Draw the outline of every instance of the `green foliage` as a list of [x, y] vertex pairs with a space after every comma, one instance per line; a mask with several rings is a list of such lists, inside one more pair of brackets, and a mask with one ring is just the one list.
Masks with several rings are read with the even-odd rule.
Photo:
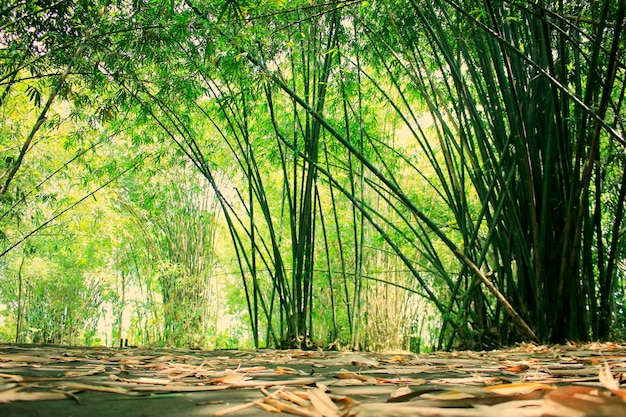
[[[0, 8], [0, 111], [5, 121], [0, 128], [0, 240], [3, 266], [0, 303], [10, 304], [4, 326], [15, 325], [18, 339], [45, 340], [79, 343], [135, 338], [137, 343], [196, 347], [277, 346], [418, 349], [492, 346], [528, 338], [546, 341], [611, 337], [625, 326], [615, 319], [623, 304], [623, 203], [626, 192], [623, 154], [624, 0], [587, 4], [510, 1], [292, 2], [108, 1], [6, 2]], [[110, 316], [104, 336], [94, 334], [100, 309]], [[32, 305], [47, 292], [58, 292], [44, 307]]]
[[15, 327], [20, 330], [18, 334], [12, 334], [11, 338], [18, 342], [51, 343], [82, 344], [89, 342], [88, 338], [95, 330], [100, 313], [100, 307], [103, 301], [102, 286], [98, 281], [81, 274], [75, 263], [69, 264], [62, 259], [57, 259], [57, 264], [36, 255], [24, 258], [17, 277], [9, 273], [2, 275], [3, 301], [8, 307], [4, 314], [19, 312], [18, 316], [13, 315], [9, 316], [12, 320], [19, 320]]

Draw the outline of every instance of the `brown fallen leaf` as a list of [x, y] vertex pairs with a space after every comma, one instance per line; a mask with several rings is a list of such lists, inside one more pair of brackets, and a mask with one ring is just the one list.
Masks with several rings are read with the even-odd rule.
[[250, 408], [262, 402], [258, 400], [256, 401], [250, 402], [231, 407], [220, 410], [214, 413], [213, 414], [214, 417], [221, 417], [229, 414], [236, 413], [243, 410]]
[[599, 381], [603, 386], [611, 391], [617, 391], [620, 389], [620, 385], [619, 380], [615, 379], [607, 362], [605, 362], [600, 366], [599, 377]]
[[27, 402], [32, 401], [55, 400], [60, 400], [68, 398], [65, 393], [59, 392], [30, 392], [22, 391], [22, 387], [9, 390], [0, 392], [0, 404], [21, 401], [25, 401]]
[[550, 385], [528, 382], [530, 383], [501, 384], [485, 387], [486, 390], [499, 394], [503, 395], [522, 394], [526, 394], [534, 391], [541, 390], [551, 390], [556, 388]]
[[341, 371], [337, 373], [336, 372], [335, 377], [339, 379], [356, 380], [372, 384], [376, 384], [377, 383], [377, 379], [373, 377], [364, 375], [360, 375], [352, 372], [342, 371]]
[[502, 368], [503, 371], [517, 373], [525, 371], [529, 369], [529, 366], [526, 364], [517, 364], [515, 365], [514, 365]]
[[440, 384], [463, 385], [478, 385], [476, 384], [485, 385], [494, 384], [504, 381], [499, 377], [487, 377], [480, 375], [475, 375], [475, 376], [463, 378], [442, 378], [432, 381]]
[[296, 379], [284, 380], [277, 380], [273, 381], [263, 380], [252, 380], [240, 382], [236, 382], [228, 383], [232, 388], [239, 388], [262, 387], [285, 386], [303, 386], [313, 384], [316, 382], [316, 378], [294, 378]]
[[106, 372], [106, 366], [102, 365], [100, 365], [87, 370], [81, 371], [67, 371], [63, 373], [64, 376], [69, 377], [77, 377], [88, 376]]
[[210, 384], [224, 384], [239, 383], [253, 379], [248, 376], [241, 374], [231, 373], [221, 376], [212, 378], [202, 379], [196, 381], [197, 383]]
[[396, 398], [404, 396], [412, 393], [412, 392], [411, 388], [407, 386], [404, 386], [397, 389], [397, 390], [392, 393], [391, 392], [390, 398]]
[[376, 380], [379, 384], [389, 384], [398, 385], [413, 386], [417, 386], [422, 385], [426, 383], [426, 379], [416, 378], [417, 379], [409, 378], [383, 378], [377, 377]]
[[32, 363], [45, 364], [54, 363], [56, 360], [45, 357], [26, 355], [2, 355], [0, 358], [0, 362], [9, 362], [28, 363]]
[[322, 390], [318, 388], [308, 390], [309, 395], [309, 399], [314, 408], [324, 417], [339, 417], [338, 408], [327, 394]]
[[0, 391], [5, 391], [13, 389], [19, 386], [18, 383], [4, 383], [0, 381]]
[[278, 408], [262, 401], [258, 401], [254, 403], [264, 410], [268, 412], [279, 413], [283, 411]]
[[[541, 399], [545, 395], [546, 391], [542, 389], [519, 393], [501, 395], [481, 387], [460, 386], [458, 387], [446, 389], [443, 393], [431, 394], [423, 391], [427, 388], [421, 390], [417, 390], [406, 395], [388, 399], [386, 403], [409, 403], [417, 407], [430, 408], [462, 408], [475, 407], [480, 405], [489, 406], [515, 401], [524, 401]], [[437, 387], [431, 386], [431, 391], [441, 391], [441, 387]]]
[[407, 358], [397, 355], [395, 355], [388, 359], [389, 362], [403, 363], [406, 362]]
[[228, 385], [186, 385], [138, 385], [130, 387], [132, 391], [138, 393], [162, 393], [195, 392], [217, 391], [233, 388]]
[[386, 402], [406, 402], [425, 394], [435, 392], [441, 390], [441, 387], [433, 384], [428, 384], [420, 387], [414, 390], [409, 390], [407, 393], [406, 389], [404, 394], [400, 395], [391, 396]]
[[[308, 401], [309, 395], [301, 395], [305, 393], [293, 392], [282, 387], [272, 394], [266, 394], [268, 398], [273, 398], [280, 397], [280, 398], [301, 406], [306, 407], [310, 405]], [[268, 392], [264, 389], [261, 391], [265, 393]]]
[[296, 375], [307, 375], [307, 373], [303, 371], [288, 367], [281, 366], [277, 366], [275, 371], [277, 374]]
[[7, 382], [21, 382], [23, 381], [23, 377], [19, 375], [10, 374], [4, 373], [0, 373], [0, 385], [2, 385]]
[[111, 387], [99, 385], [95, 385], [87, 384], [72, 382], [67, 382], [58, 385], [58, 388], [63, 389], [69, 390], [90, 391], [110, 393], [120, 394], [125, 395], [138, 395], [134, 393], [127, 389], [116, 387]]
[[141, 378], [133, 379], [123, 378], [117, 375], [109, 374], [109, 380], [118, 382], [122, 382], [136, 384], [162, 385], [173, 385], [176, 384], [168, 379], [152, 378]]
[[275, 399], [271, 398], [266, 398], [262, 401], [275, 407], [281, 411], [304, 417], [323, 417], [321, 413], [317, 410], [313, 408], [299, 406], [288, 402]]
[[545, 398], [542, 407], [546, 414], [555, 417], [583, 417], [587, 416], [600, 417], [609, 417], [626, 416], [626, 402], [619, 398], [611, 397], [605, 392], [597, 388], [582, 386], [569, 386], [556, 389], [549, 393]]

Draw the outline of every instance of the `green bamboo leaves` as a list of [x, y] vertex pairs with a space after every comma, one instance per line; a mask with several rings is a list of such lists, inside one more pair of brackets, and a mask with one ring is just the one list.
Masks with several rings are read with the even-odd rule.
[[[96, 3], [85, 9], [71, 2], [62, 11], [81, 10], [88, 14], [66, 31], [67, 43], [46, 43], [50, 53], [34, 60], [26, 32], [19, 36], [22, 59], [6, 55], [2, 104], [28, 69], [53, 68], [63, 94], [50, 88], [49, 99], [73, 100], [103, 116], [94, 124], [106, 131], [132, 124], [133, 150], [167, 141], [177, 149], [158, 148], [157, 152], [187, 159], [206, 180], [219, 213], [206, 222], [217, 222], [229, 237], [225, 258], [213, 261], [236, 269], [254, 346], [310, 346], [338, 342], [354, 348], [380, 346], [380, 339], [391, 339], [385, 327], [407, 335], [410, 329], [425, 329], [417, 336], [441, 348], [490, 346], [523, 340], [554, 341], [610, 337], [617, 304], [615, 292], [622, 285], [624, 170], [624, 0], [575, 5], [570, 2], [418, 0], [363, 2], [205, 2], [187, 0], [175, 7], [170, 2]], [[151, 221], [169, 241], [160, 242], [160, 256], [174, 264], [202, 264], [205, 226], [159, 218]], [[161, 284], [166, 297], [197, 297], [176, 289], [200, 284], [199, 271], [163, 273]], [[9, 159], [0, 194], [6, 193], [41, 126], [36, 118], [24, 148]], [[31, 85], [22, 89], [35, 108], [45, 102], [46, 95]], [[91, 25], [79, 45], [68, 38], [84, 20]], [[103, 94], [76, 94], [68, 81]], [[19, 33], [19, 23], [6, 23], [2, 31]], [[38, 110], [43, 122], [50, 102]], [[185, 321], [173, 310], [170, 322]], [[38, 13], [24, 7], [25, 16], [37, 17]], [[397, 339], [399, 345], [410, 343], [409, 336]], [[174, 245], [190, 246], [178, 255]], [[383, 312], [384, 303], [401, 304]]]

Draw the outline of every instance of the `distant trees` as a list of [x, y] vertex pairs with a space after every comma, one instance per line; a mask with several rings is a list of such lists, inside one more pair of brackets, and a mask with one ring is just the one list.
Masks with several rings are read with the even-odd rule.
[[[168, 175], [160, 176], [164, 171], [157, 170], [149, 180], [149, 187], [128, 181], [124, 198], [120, 199], [121, 212], [131, 217], [136, 235], [132, 240], [132, 256], [128, 260], [135, 287], [140, 284], [146, 302], [143, 306], [151, 320], [139, 320], [138, 326], [155, 326], [157, 338], [152, 337], [150, 332], [144, 332], [142, 343], [154, 343], [200, 347], [214, 342], [213, 336], [216, 332], [216, 327], [219, 291], [221, 280], [215, 276], [217, 265], [215, 250], [218, 224], [217, 219], [217, 201], [198, 173], [182, 167], [166, 171]], [[172, 178], [177, 178], [174, 188], [171, 183]], [[132, 328], [124, 330], [132, 334]]]
[[[9, 122], [0, 127], [2, 221], [4, 279], [0, 291], [5, 300], [17, 300], [19, 273], [29, 260], [16, 254], [22, 240], [40, 240], [39, 225], [65, 230], [55, 215], [75, 216], [69, 208], [100, 187], [114, 202], [107, 210], [124, 219], [128, 233], [104, 250], [133, 247], [133, 282], [151, 294], [151, 324], [160, 334], [143, 338], [144, 343], [212, 345], [208, 340], [191, 340], [189, 333], [214, 333], [219, 290], [214, 268], [239, 275], [239, 308], [247, 310], [248, 325], [254, 346], [346, 346], [356, 348], [488, 346], [526, 340], [561, 342], [615, 337], [623, 324], [613, 321], [623, 307], [624, 113], [624, 40], [625, 0], [576, 4], [521, 1], [290, 2], [184, 1], [177, 4], [162, 1], [92, 2], [20, 2], [1, 6], [0, 110]], [[51, 205], [47, 195], [54, 188], [58, 202], [24, 229], [22, 215]], [[64, 157], [44, 162], [31, 157], [40, 149], [56, 152]], [[120, 288], [108, 281], [112, 302], [121, 308]], [[180, 169], [164, 166], [160, 175], [149, 168], [164, 162], [180, 161]], [[83, 193], [70, 201], [63, 177]], [[113, 259], [106, 265], [114, 276], [126, 268]], [[236, 298], [232, 286], [227, 297], [232, 305]], [[18, 326], [26, 311], [20, 301]]]

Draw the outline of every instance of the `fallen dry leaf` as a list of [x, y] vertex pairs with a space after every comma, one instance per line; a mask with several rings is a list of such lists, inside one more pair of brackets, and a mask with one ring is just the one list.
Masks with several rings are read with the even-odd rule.
[[529, 366], [526, 364], [518, 364], [514, 365], [503, 368], [504, 371], [515, 373], [521, 372], [525, 371], [529, 369]]
[[0, 373], [0, 377], [1, 381], [0, 382], [0, 386], [4, 384], [6, 384], [6, 382], [18, 382], [18, 383], [23, 381], [23, 377], [19, 375], [10, 374], [4, 373]]
[[294, 415], [305, 417], [323, 417], [321, 413], [313, 408], [299, 406], [288, 402], [275, 399], [271, 398], [265, 398], [263, 401], [264, 403], [269, 404], [275, 407], [280, 411], [290, 413]]
[[309, 398], [314, 408], [324, 417], [339, 417], [339, 409], [328, 396], [325, 392], [318, 388], [309, 390]]
[[306, 375], [306, 372], [292, 368], [279, 366], [275, 368], [277, 374], [293, 375]]
[[59, 385], [59, 388], [67, 390], [92, 391], [118, 394], [127, 395], [138, 395], [134, 393], [127, 389], [114, 387], [110, 387], [99, 385], [93, 385], [74, 382], [66, 382]]
[[615, 379], [607, 362], [604, 362], [600, 367], [599, 376], [599, 380], [602, 385], [606, 388], [612, 391], [617, 391], [620, 389], [620, 385], [619, 381]]
[[255, 402], [250, 402], [223, 409], [214, 413], [213, 414], [214, 417], [221, 417], [229, 414], [233, 414], [238, 412], [255, 406], [256, 405], [260, 405], [261, 401], [253, 401]]
[[340, 371], [334, 376], [339, 379], [350, 380], [356, 380], [362, 382], [368, 383], [375, 384], [377, 383], [377, 379], [373, 377], [364, 375], [360, 375], [352, 372]]
[[406, 386], [399, 388], [390, 395], [390, 398], [397, 398], [402, 397], [406, 395], [411, 394], [412, 391], [410, 387]]
[[94, 367], [93, 368], [82, 371], [73, 370], [64, 372], [63, 375], [67, 377], [79, 377], [93, 375], [106, 372], [106, 366], [102, 365]]
[[555, 417], [609, 417], [626, 416], [626, 403], [619, 398], [609, 396], [605, 393], [597, 388], [580, 386], [570, 386], [555, 389], [547, 395], [542, 405], [542, 409], [549, 415]]
[[22, 391], [22, 387], [4, 391], [0, 391], [0, 404], [14, 402], [19, 401], [23, 402], [51, 400], [60, 400], [68, 398], [65, 393], [59, 392], [32, 392]]
[[44, 357], [25, 355], [2, 355], [0, 358], [0, 362], [15, 362], [29, 364], [35, 363], [42, 364], [54, 363], [56, 361], [50, 358]]
[[534, 391], [541, 390], [551, 390], [555, 388], [554, 386], [544, 384], [536, 383], [517, 383], [515, 384], [503, 384], [485, 387], [486, 390], [497, 393], [502, 395], [521, 394], [526, 394]]

